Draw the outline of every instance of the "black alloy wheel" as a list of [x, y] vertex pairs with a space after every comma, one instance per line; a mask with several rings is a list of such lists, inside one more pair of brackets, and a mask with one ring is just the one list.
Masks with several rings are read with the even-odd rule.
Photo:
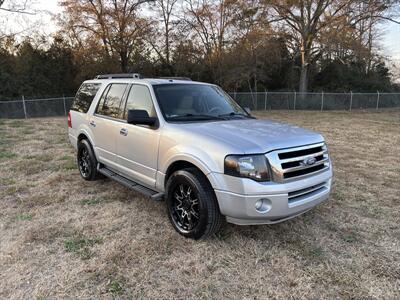
[[193, 187], [186, 183], [181, 183], [175, 187], [173, 193], [172, 212], [172, 217], [174, 222], [182, 231], [187, 233], [194, 229], [199, 223], [200, 212], [198, 196], [194, 191]]
[[85, 139], [84, 139], [78, 142], [78, 144], [77, 161], [79, 170], [82, 177], [86, 180], [94, 180], [98, 178], [97, 165], [97, 161], [89, 141]]
[[88, 151], [84, 146], [81, 150], [80, 154], [78, 156], [78, 163], [80, 172], [82, 176], [82, 177], [86, 178], [90, 177], [91, 165], [91, 163], [89, 153]]
[[217, 232], [221, 226], [223, 221], [223, 217], [220, 212], [217, 200], [213, 189], [208, 181], [206, 176], [199, 170], [195, 168], [187, 168], [173, 173], [168, 179], [166, 186], [166, 200], [168, 215], [171, 222], [176, 231], [185, 237], [197, 239], [205, 238]]

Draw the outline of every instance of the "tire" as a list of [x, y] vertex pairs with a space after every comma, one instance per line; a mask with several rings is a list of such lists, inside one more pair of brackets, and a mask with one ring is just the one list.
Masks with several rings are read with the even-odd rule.
[[166, 200], [168, 216], [173, 226], [177, 232], [186, 237], [196, 239], [205, 238], [214, 234], [219, 230], [223, 222], [223, 217], [220, 212], [215, 194], [205, 175], [195, 168], [189, 168], [174, 172], [167, 181], [166, 190]]
[[78, 142], [77, 162], [79, 171], [83, 179], [90, 181], [98, 179], [99, 175], [97, 171], [97, 160], [95, 156], [91, 145], [89, 141], [85, 139]]

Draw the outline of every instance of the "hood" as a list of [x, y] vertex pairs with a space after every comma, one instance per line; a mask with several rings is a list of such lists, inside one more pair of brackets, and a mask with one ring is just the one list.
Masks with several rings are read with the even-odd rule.
[[310, 130], [304, 129], [297, 126], [287, 124], [268, 120], [248, 119], [242, 119], [240, 120], [233, 120], [209, 122], [200, 122], [180, 124], [177, 126], [182, 126], [187, 130], [193, 134], [228, 144], [232, 148], [237, 149], [237, 154], [263, 153], [278, 149], [300, 146], [317, 143], [324, 141], [321, 135]]

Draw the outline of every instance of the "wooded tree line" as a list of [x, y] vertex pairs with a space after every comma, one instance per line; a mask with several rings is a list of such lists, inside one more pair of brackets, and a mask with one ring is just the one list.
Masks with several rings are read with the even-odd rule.
[[56, 18], [60, 28], [52, 37], [28, 38], [19, 42], [13, 36], [0, 37], [0, 96], [12, 99], [21, 95], [38, 96], [73, 94], [82, 81], [103, 73], [137, 72], [149, 77], [166, 76], [186, 76], [196, 80], [216, 83], [229, 91], [296, 90], [300, 92], [313, 91], [393, 91], [400, 88], [391, 82], [390, 73], [383, 59], [377, 52], [379, 32], [377, 26], [384, 21], [396, 22], [396, 13], [400, 1], [376, 0], [354, 1], [350, 0], [124, 0], [60, 0], [60, 4], [65, 11]]

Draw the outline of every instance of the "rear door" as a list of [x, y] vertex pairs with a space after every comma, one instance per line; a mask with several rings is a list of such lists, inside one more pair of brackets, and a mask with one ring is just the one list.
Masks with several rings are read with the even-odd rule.
[[98, 156], [98, 161], [113, 169], [117, 169], [116, 138], [117, 138], [121, 120], [121, 109], [120, 107], [128, 84], [120, 83], [113, 83], [106, 87], [94, 113], [90, 118], [89, 123], [92, 129], [94, 136], [95, 149]]
[[117, 135], [117, 147], [119, 166], [120, 172], [132, 179], [140, 182], [150, 187], [155, 187], [158, 156], [158, 148], [160, 133], [160, 129], [144, 125], [135, 125], [126, 123], [128, 109], [137, 109], [146, 110], [150, 117], [157, 117], [149, 88], [145, 85], [133, 84], [128, 91], [123, 116], [125, 123], [119, 123], [119, 130], [120, 134]]
[[87, 113], [97, 93], [101, 86], [101, 83], [88, 83], [86, 82], [81, 85], [75, 97], [69, 112], [68, 116], [69, 136], [70, 141], [75, 148], [77, 148], [77, 140], [80, 126], [87, 123]]

